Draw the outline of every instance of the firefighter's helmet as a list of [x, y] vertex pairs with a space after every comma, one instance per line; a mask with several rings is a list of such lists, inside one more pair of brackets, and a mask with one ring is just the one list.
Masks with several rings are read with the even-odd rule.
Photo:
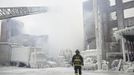
[[80, 53], [78, 49], [74, 52], [77, 54], [79, 54]]

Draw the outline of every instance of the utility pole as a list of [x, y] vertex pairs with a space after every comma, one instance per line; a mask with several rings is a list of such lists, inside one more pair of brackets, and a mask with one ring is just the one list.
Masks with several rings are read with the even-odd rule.
[[101, 20], [101, 16], [99, 15], [98, 6], [98, 0], [93, 0], [93, 4], [94, 16], [95, 27], [96, 41], [97, 57], [98, 70], [101, 70], [102, 66], [101, 68], [102, 54], [102, 29]]

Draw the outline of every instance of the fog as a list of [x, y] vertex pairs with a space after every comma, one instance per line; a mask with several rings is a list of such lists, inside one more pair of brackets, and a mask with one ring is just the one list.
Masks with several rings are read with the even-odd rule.
[[83, 42], [84, 38], [83, 31], [83, 20], [82, 1], [80, 0], [9, 0], [1, 0], [0, 5], [2, 7], [6, 7], [25, 6], [44, 6], [48, 8], [48, 11], [45, 13], [33, 15], [23, 17], [15, 18], [13, 19], [16, 19], [20, 21], [24, 22], [24, 27], [25, 33], [35, 35], [48, 35], [49, 49], [49, 53], [54, 56], [58, 54], [59, 50], [70, 49], [74, 50], [77, 49], [83, 50]]

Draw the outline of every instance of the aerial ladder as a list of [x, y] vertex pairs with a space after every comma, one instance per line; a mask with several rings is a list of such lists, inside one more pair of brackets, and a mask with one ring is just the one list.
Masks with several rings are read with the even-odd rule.
[[47, 7], [0, 7], [0, 20], [12, 18], [17, 17], [23, 16], [36, 14], [43, 13], [47, 12]]

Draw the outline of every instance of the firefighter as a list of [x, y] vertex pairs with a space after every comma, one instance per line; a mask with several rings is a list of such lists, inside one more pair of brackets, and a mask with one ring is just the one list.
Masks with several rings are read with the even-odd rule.
[[82, 71], [81, 71], [83, 64], [84, 66], [83, 62], [83, 58], [80, 54], [79, 50], [78, 49], [74, 52], [76, 53], [72, 58], [72, 66], [74, 66], [75, 75], [78, 75], [78, 71], [79, 73], [79, 75], [81, 75], [82, 73]]

